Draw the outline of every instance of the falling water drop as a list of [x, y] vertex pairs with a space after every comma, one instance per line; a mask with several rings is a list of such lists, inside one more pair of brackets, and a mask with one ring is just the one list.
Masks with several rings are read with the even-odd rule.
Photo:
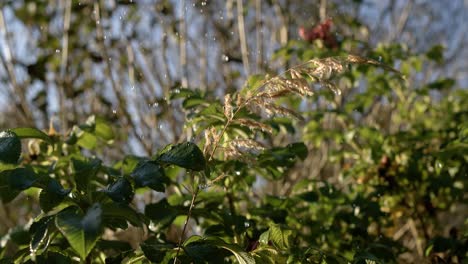
[[117, 110], [115, 109], [113, 109], [112, 112], [114, 115], [117, 114]]
[[379, 62], [382, 62], [382, 56], [379, 56], [378, 59]]
[[224, 62], [228, 62], [229, 60], [229, 56], [228, 56], [224, 54], [222, 54], [222, 59]]
[[60, 53], [60, 49], [56, 49], [55, 51], [56, 53]]

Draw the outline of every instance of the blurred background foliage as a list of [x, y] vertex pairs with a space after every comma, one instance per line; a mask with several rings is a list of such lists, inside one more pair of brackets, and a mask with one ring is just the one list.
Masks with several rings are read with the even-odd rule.
[[[257, 157], [260, 166], [249, 167], [245, 160], [221, 162], [212, 168], [216, 175], [229, 174], [236, 176], [221, 180], [217, 188], [208, 188], [201, 192], [189, 233], [215, 235], [250, 252], [263, 242], [264, 252], [257, 250], [258, 258], [268, 259], [268, 247], [274, 246], [285, 261], [338, 261], [343, 258], [357, 262], [372, 258], [386, 262], [417, 263], [423, 261], [460, 263], [467, 258], [467, 191], [468, 116], [466, 28], [467, 1], [353, 1], [342, 0], [292, 1], [286, 0], [168, 1], [135, 0], [85, 1], [66, 0], [34, 1], [2, 1], [0, 17], [0, 41], [2, 64], [0, 68], [0, 130], [16, 127], [37, 127], [67, 137], [75, 152], [97, 157], [111, 165], [120, 160], [124, 175], [130, 174], [135, 167], [123, 168], [130, 155], [151, 157], [166, 145], [186, 141], [204, 142], [202, 131], [222, 125], [222, 101], [217, 99], [251, 85], [261, 76], [272, 76], [310, 59], [357, 54], [396, 68], [405, 76], [404, 80], [381, 68], [364, 65], [352, 65], [347, 72], [334, 80], [335, 91], [316, 86], [312, 98], [286, 97], [280, 103], [302, 113], [304, 120], [276, 117], [267, 122], [274, 130], [273, 135], [255, 134], [270, 151]], [[165, 172], [176, 187], [163, 194], [153, 191], [142, 192], [132, 201], [136, 209], [148, 203], [171, 212], [164, 216], [148, 213], [148, 217], [159, 222], [166, 241], [149, 241], [141, 247], [146, 255], [153, 244], [177, 240], [190, 197], [182, 187], [191, 183], [175, 169]], [[0, 207], [0, 236], [11, 235], [15, 227], [24, 225], [40, 212], [36, 196], [25, 194]], [[59, 157], [60, 153], [41, 152], [32, 143], [26, 153]], [[144, 237], [125, 236], [136, 248]], [[266, 237], [279, 233], [292, 239], [282, 241]], [[307, 155], [301, 145], [284, 144], [304, 141]], [[193, 240], [192, 258], [199, 242]], [[214, 208], [226, 214], [208, 214]]]

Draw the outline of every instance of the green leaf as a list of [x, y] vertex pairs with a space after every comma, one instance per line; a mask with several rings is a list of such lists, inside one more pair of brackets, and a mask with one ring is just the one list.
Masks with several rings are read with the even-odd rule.
[[25, 230], [23, 226], [17, 226], [9, 231], [9, 234], [11, 241], [18, 245], [28, 245], [30, 240], [30, 234]]
[[143, 161], [132, 171], [131, 176], [135, 182], [135, 188], [148, 187], [156, 191], [161, 192], [165, 192], [165, 184], [169, 184], [169, 179], [167, 178], [163, 169], [159, 164], [153, 161]]
[[32, 186], [36, 182], [38, 178], [36, 174], [31, 169], [27, 168], [18, 168], [11, 170], [7, 170], [0, 172], [0, 196], [3, 202], [9, 202], [15, 198], [20, 192]]
[[99, 204], [92, 205], [84, 216], [77, 207], [71, 207], [66, 209], [58, 214], [55, 222], [57, 227], [67, 240], [73, 249], [78, 253], [82, 260], [84, 260], [94, 247], [101, 234], [102, 209]]
[[111, 126], [102, 118], [97, 117], [95, 123], [96, 121], [95, 129], [95, 133], [98, 137], [107, 141], [112, 140], [113, 140], [115, 136], [112, 126]]
[[0, 162], [12, 164], [16, 164], [17, 163], [21, 153], [21, 144], [20, 140], [14, 132], [6, 130], [8, 131], [4, 131], [0, 132]]
[[53, 142], [52, 141], [50, 137], [47, 134], [40, 130], [35, 128], [15, 128], [10, 130], [15, 133], [20, 139], [31, 138], [41, 139], [49, 143]]
[[317, 192], [313, 191], [309, 191], [311, 192], [305, 192], [298, 195], [299, 198], [305, 201], [310, 202], [317, 202], [319, 200], [319, 196]]
[[148, 258], [151, 262], [156, 263], [162, 263], [165, 258], [167, 253], [172, 251], [174, 247], [174, 245], [162, 243], [154, 238], [150, 238], [140, 245], [143, 252], [146, 258]]
[[49, 226], [53, 219], [54, 221], [54, 216], [47, 216], [42, 218], [38, 221], [33, 223], [30, 228], [29, 231], [32, 236], [32, 238], [30, 244], [30, 250], [31, 254], [35, 254], [39, 247], [43, 244], [47, 244], [46, 240], [48, 239], [49, 235]]
[[435, 45], [426, 53], [426, 57], [429, 59], [434, 61], [440, 64], [441, 63], [442, 63], [444, 58], [443, 56], [444, 48], [445, 50], [444, 46], [440, 45]]
[[93, 178], [95, 177], [101, 167], [101, 162], [99, 159], [83, 160], [72, 158], [73, 168], [74, 166], [75, 173], [74, 175], [77, 189], [81, 191], [86, 191], [88, 186]]
[[134, 192], [131, 183], [126, 179], [122, 177], [110, 185], [108, 187], [104, 192], [114, 201], [118, 203], [127, 203], [127, 204], [132, 201], [134, 194]]
[[245, 85], [241, 91], [239, 92], [243, 95], [246, 95], [248, 91], [254, 92], [259, 88], [265, 83], [265, 75], [261, 74], [257, 74], [255, 75], [251, 75], [248, 79]]
[[190, 245], [206, 244], [207, 245], [213, 246], [227, 250], [232, 253], [240, 264], [255, 264], [255, 260], [253, 256], [246, 252], [240, 247], [237, 245], [233, 244], [229, 244], [224, 241], [223, 240], [216, 237], [210, 237], [208, 238], [200, 239], [193, 242], [185, 246], [186, 248], [190, 248]]
[[268, 244], [270, 241], [277, 247], [281, 249], [285, 249], [289, 248], [291, 244], [291, 240], [292, 230], [284, 228], [283, 228], [279, 225], [271, 225], [268, 231], [262, 233], [259, 239], [260, 243], [264, 244]]
[[101, 205], [101, 206], [103, 213], [102, 213], [104, 220], [102, 221], [106, 222], [108, 220], [121, 219], [129, 222], [134, 226], [142, 226], [143, 223], [139, 214], [133, 209], [127, 205], [126, 204], [116, 203], [108, 203]]
[[41, 191], [39, 198], [39, 202], [42, 210], [45, 212], [47, 212], [51, 210], [62, 202], [65, 197], [71, 192], [71, 189], [64, 189], [60, 183], [57, 180], [50, 178], [47, 183], [47, 187]]
[[453, 87], [455, 83], [455, 80], [450, 78], [442, 78], [444, 79], [439, 79], [433, 82], [428, 84], [427, 86], [429, 89], [440, 90], [445, 90], [449, 89]]
[[196, 171], [200, 171], [205, 169], [206, 163], [205, 159], [202, 152], [197, 145], [191, 142], [187, 142], [179, 144], [167, 146], [161, 155], [157, 159], [157, 161], [168, 164], [171, 164], [188, 169]]
[[180, 214], [184, 212], [180, 212], [177, 208], [172, 206], [168, 203], [166, 198], [165, 198], [163, 199], [157, 203], [150, 204], [145, 207], [145, 215], [152, 220], [158, 225], [165, 226], [173, 222], [173, 220]]
[[292, 153], [293, 153], [302, 160], [303, 160], [307, 157], [308, 153], [308, 150], [306, 146], [303, 142], [296, 142], [298, 143], [294, 143], [287, 145], [288, 150]]
[[97, 146], [97, 138], [94, 134], [87, 132], [83, 131], [85, 132], [81, 133], [79, 137], [78, 136], [77, 144], [82, 147], [88, 149], [92, 150], [93, 149]]

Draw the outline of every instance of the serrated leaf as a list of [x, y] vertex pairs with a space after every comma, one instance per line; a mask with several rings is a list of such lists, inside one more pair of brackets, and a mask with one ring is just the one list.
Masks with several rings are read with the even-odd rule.
[[104, 192], [114, 201], [118, 203], [127, 203], [127, 204], [132, 201], [134, 195], [134, 191], [130, 182], [126, 179], [122, 177], [110, 185], [108, 187]]
[[282, 228], [278, 225], [272, 225], [269, 230], [270, 232], [270, 238], [271, 240], [278, 248], [285, 249], [290, 247], [290, 237], [292, 234], [292, 230], [290, 230]]
[[20, 140], [16, 134], [14, 132], [10, 131], [1, 131], [0, 134], [0, 162], [12, 164], [16, 164], [21, 154], [21, 144]]
[[205, 169], [206, 163], [204, 156], [202, 152], [197, 145], [191, 142], [183, 143], [167, 147], [165, 151], [158, 157], [157, 161], [168, 164], [176, 165], [181, 167], [195, 171], [200, 171]]
[[77, 207], [72, 207], [68, 208], [58, 214], [55, 222], [57, 227], [67, 240], [72, 248], [78, 253], [82, 260], [84, 260], [94, 247], [101, 234], [102, 209], [99, 204], [92, 205], [84, 216]]
[[15, 133], [20, 139], [28, 138], [32, 138], [41, 139], [49, 143], [53, 142], [52, 141], [50, 137], [47, 134], [40, 130], [35, 128], [15, 128], [10, 130]]
[[170, 182], [168, 178], [167, 178], [163, 169], [159, 164], [153, 161], [145, 161], [140, 163], [132, 172], [131, 175], [135, 182], [135, 188], [148, 187], [156, 191], [161, 192], [165, 192], [165, 185]]

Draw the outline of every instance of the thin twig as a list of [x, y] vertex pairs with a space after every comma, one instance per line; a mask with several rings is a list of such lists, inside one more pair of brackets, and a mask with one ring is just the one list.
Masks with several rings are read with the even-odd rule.
[[4, 54], [0, 51], [0, 57], [4, 66], [7, 71], [7, 75], [11, 84], [10, 88], [12, 95], [17, 94], [19, 101], [17, 104], [27, 122], [29, 123], [33, 123], [33, 117], [31, 112], [28, 106], [27, 101], [25, 94], [25, 89], [23, 86], [18, 84], [15, 72], [14, 61], [13, 55], [11, 51], [11, 48], [8, 29], [4, 18], [3, 9], [0, 9], [0, 30], [3, 32], [5, 40], [4, 47]]
[[[189, 220], [190, 220], [196, 199], [200, 190], [198, 187], [193, 189], [192, 192], [192, 198], [186, 220], [185, 221], [181, 235], [180, 235], [177, 247], [176, 256], [175, 256], [173, 264], [176, 264], [177, 262], [180, 251], [182, 244], [183, 236], [184, 238], [185, 234], [188, 224]], [[193, 180], [193, 171], [191, 177]]]
[[256, 31], [256, 55], [257, 61], [256, 63], [258, 72], [262, 70], [263, 68], [263, 59], [264, 55], [263, 42], [264, 37], [263, 30], [262, 11], [261, 0], [255, 0], [255, 7], [256, 13], [255, 17]]
[[102, 26], [100, 6], [99, 1], [94, 1], [94, 8], [96, 28], [97, 40], [101, 47], [103, 58], [106, 64], [107, 73], [111, 82], [111, 85], [116, 95], [118, 101], [120, 105], [120, 109], [124, 115], [127, 120], [129, 126], [133, 127], [128, 129], [134, 132], [135, 137], [143, 147], [145, 151], [150, 155], [152, 151], [151, 146], [146, 143], [146, 141], [139, 137], [136, 132], [136, 128], [137, 126], [131, 116], [127, 108], [127, 103], [123, 93], [122, 87], [121, 87], [119, 82], [116, 81], [113, 75], [111, 60], [106, 48], [104, 40], [104, 30]]
[[62, 88], [58, 89], [60, 109], [61, 109], [60, 113], [61, 129], [64, 136], [67, 129], [67, 122], [66, 115], [68, 111], [66, 110], [65, 97], [65, 80], [67, 71], [68, 57], [69, 30], [70, 26], [71, 8], [71, 4], [72, 6], [71, 0], [65, 0], [65, 4], [62, 0], [63, 10], [63, 25], [62, 48], [61, 58], [60, 73], [60, 79], [61, 87]]
[[250, 73], [249, 61], [248, 50], [247, 44], [245, 27], [243, 11], [243, 0], [237, 0], [237, 10], [238, 28], [240, 44], [241, 48], [242, 60], [246, 76], [248, 76]]
[[182, 11], [182, 16], [180, 20], [179, 37], [179, 51], [180, 55], [181, 79], [181, 83], [183, 87], [188, 87], [188, 75], [187, 54], [187, 34], [186, 13], [186, 1], [182, 1], [181, 7]]

